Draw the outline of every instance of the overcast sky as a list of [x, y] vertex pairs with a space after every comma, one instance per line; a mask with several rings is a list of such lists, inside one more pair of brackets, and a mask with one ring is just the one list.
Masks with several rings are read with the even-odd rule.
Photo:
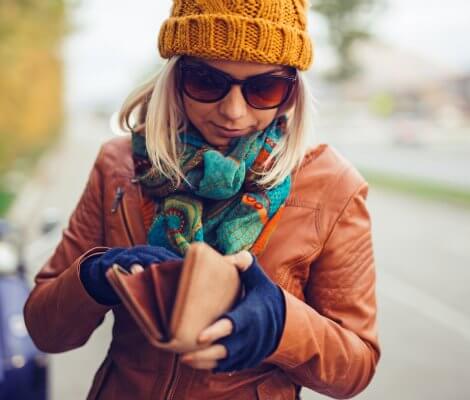
[[437, 62], [459, 68], [470, 70], [470, 2], [466, 0], [388, 0], [388, 8], [383, 16], [377, 20], [375, 27], [382, 37], [399, 46], [419, 52]]
[[[140, 80], [142, 75], [157, 59], [157, 38], [159, 27], [169, 13], [171, 0], [82, 0], [79, 8], [74, 11], [73, 18], [76, 30], [65, 42], [64, 49], [66, 64], [67, 88], [67, 103], [75, 105], [81, 105], [99, 102], [120, 104], [123, 96]], [[444, 3], [442, 0], [388, 0], [389, 6], [381, 16], [376, 18], [373, 26], [380, 38], [398, 46], [417, 52], [435, 62], [454, 68], [470, 70], [470, 29], [469, 25], [470, 5], [469, 0], [449, 0]], [[311, 32], [314, 40], [322, 37], [324, 29], [321, 19], [313, 15], [309, 20]], [[322, 47], [318, 46], [315, 69], [322, 65]]]

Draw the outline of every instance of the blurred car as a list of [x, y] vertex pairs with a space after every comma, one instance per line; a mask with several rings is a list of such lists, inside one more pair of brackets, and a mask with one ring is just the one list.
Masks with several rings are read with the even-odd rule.
[[30, 291], [26, 278], [21, 252], [21, 246], [18, 241], [22, 239], [5, 220], [0, 220], [0, 400], [47, 400], [47, 357], [35, 347], [26, 329], [23, 316], [23, 308]]

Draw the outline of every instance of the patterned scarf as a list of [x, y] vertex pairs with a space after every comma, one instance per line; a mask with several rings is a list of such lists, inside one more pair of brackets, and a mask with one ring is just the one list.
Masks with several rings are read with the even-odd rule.
[[225, 155], [211, 146], [194, 127], [190, 127], [187, 132], [180, 133], [178, 147], [181, 168], [188, 182], [183, 181], [178, 187], [174, 187], [166, 177], [150, 173], [151, 166], [146, 149], [145, 136], [136, 133], [132, 134], [133, 154], [136, 176], [143, 187], [144, 192], [158, 204], [155, 218], [148, 232], [148, 241], [149, 245], [162, 246], [183, 255], [192, 241], [203, 241], [209, 244], [223, 254], [232, 254], [246, 249], [257, 255], [263, 250], [279, 219], [291, 187], [291, 177], [287, 176], [282, 183], [267, 191], [256, 184], [257, 173], [263, 170], [262, 165], [285, 132], [286, 116], [281, 116], [273, 121], [266, 129], [233, 140]]

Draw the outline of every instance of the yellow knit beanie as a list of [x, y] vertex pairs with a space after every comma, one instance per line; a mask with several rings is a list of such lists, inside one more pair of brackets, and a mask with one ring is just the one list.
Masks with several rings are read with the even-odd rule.
[[159, 36], [159, 50], [162, 58], [169, 58], [175, 55], [190, 55], [204, 58], [286, 65], [305, 70], [311, 65], [313, 57], [313, 46], [306, 28], [308, 0], [174, 0], [171, 15], [162, 25]]

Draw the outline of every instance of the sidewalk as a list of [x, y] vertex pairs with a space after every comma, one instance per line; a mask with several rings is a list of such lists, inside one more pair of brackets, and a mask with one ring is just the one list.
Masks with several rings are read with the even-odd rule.
[[58, 143], [43, 156], [30, 179], [17, 197], [8, 214], [9, 218], [27, 228], [29, 234], [33, 235], [41, 218], [43, 209], [53, 207], [59, 210], [63, 218], [63, 225], [73, 209], [84, 187], [87, 177], [100, 145], [105, 139], [112, 137], [106, 122], [90, 115], [71, 116], [64, 129], [64, 134]]
[[[16, 224], [25, 227], [25, 248], [29, 279], [32, 280], [37, 271], [51, 254], [60, 239], [61, 231], [67, 224], [69, 217], [80, 197], [101, 143], [112, 137], [108, 121], [90, 115], [83, 114], [69, 118], [64, 135], [59, 143], [44, 156], [34, 174], [19, 195], [9, 213], [8, 217]], [[112, 316], [108, 315], [103, 325], [92, 336], [88, 343], [83, 348], [49, 357], [49, 376], [51, 400], [77, 400], [84, 399], [100, 362], [104, 358], [111, 335]], [[46, 208], [57, 208], [61, 217], [60, 226], [55, 233], [43, 238], [38, 236], [42, 213]]]

